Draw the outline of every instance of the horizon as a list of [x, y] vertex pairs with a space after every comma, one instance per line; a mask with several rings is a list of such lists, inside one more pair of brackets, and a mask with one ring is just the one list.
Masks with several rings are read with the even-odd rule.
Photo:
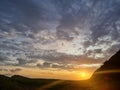
[[120, 49], [120, 0], [61, 0], [0, 0], [0, 74], [8, 76], [19, 75], [31, 78], [44, 78], [51, 79], [74, 80], [85, 80], [90, 78], [94, 71], [96, 71], [100, 66]]

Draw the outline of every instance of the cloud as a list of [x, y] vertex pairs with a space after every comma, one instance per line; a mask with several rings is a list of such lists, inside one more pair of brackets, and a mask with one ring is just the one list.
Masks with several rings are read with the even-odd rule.
[[109, 55], [112, 55], [120, 49], [120, 44], [118, 43], [119, 44], [112, 45], [111, 48], [110, 47], [107, 51]]
[[0, 69], [0, 71], [10, 71], [7, 69]]
[[52, 64], [53, 63], [47, 62], [42, 63], [44, 64], [37, 64], [36, 66], [40, 68], [50, 68]]
[[16, 65], [22, 66], [24, 65], [28, 66], [26, 65], [30, 63], [35, 63], [37, 61], [34, 59], [31, 60], [31, 58], [27, 58], [23, 57], [25, 58], [17, 58], [18, 63]]
[[6, 60], [9, 60], [9, 58], [5, 55], [2, 53], [0, 53], [0, 61], [2, 62]]
[[21, 71], [23, 69], [19, 68], [15, 68], [17, 69], [11, 69], [10, 71], [11, 73], [15, 73]]
[[79, 71], [85, 69], [89, 69], [90, 70], [95, 69], [101, 66], [103, 64], [98, 63], [94, 64], [74, 64], [70, 63], [72, 64], [68, 64], [54, 63], [49, 62], [45, 62], [42, 64], [37, 64], [36, 66], [41, 69], [55, 70], [60, 70], [73, 71]]
[[20, 58], [17, 58], [18, 62], [19, 65], [23, 65], [27, 63], [28, 63], [28, 61], [24, 59]]
[[[1, 0], [0, 3], [0, 59], [0, 63], [7, 65], [17, 65], [22, 66], [27, 65], [33, 63], [40, 67], [47, 67], [62, 68], [66, 69], [67, 68], [71, 68], [71, 66], [65, 66], [68, 64], [90, 64], [101, 63], [106, 60], [106, 57], [108, 57], [120, 49], [120, 38], [119, 40], [120, 32], [120, 12], [119, 14], [120, 8], [120, 1], [118, 0], [81, 0], [48, 0], [22, 0], [18, 1], [14, 0]], [[45, 63], [42, 66], [37, 62], [42, 59]], [[53, 64], [57, 62], [59, 64]]]
[[[3, 56], [2, 59], [4, 59], [4, 63], [4, 64], [9, 65], [13, 65], [17, 66], [15, 65], [22, 66], [32, 66], [30, 65], [34, 66], [38, 64], [39, 68], [40, 66], [42, 67], [50, 67], [50, 66], [52, 67], [51, 65], [53, 65], [53, 67], [62, 67], [61, 68], [63, 67], [61, 66], [63, 64], [79, 64], [77, 65], [82, 64], [88, 64], [99, 63], [103, 62], [104, 59], [105, 61], [105, 57], [96, 58], [95, 60], [95, 56], [90, 57], [89, 56], [94, 54], [95, 55], [95, 53], [101, 54], [103, 52], [99, 52], [102, 50], [97, 49], [94, 52], [92, 51], [87, 52], [85, 55], [71, 55], [63, 53], [57, 52], [54, 50], [42, 50], [42, 49], [38, 51], [37, 50], [33, 51], [25, 51], [27, 52], [22, 51], [18, 52], [18, 51], [14, 53], [9, 52], [9, 53], [4, 54], [5, 57], [10, 58], [10, 59], [5, 60], [5, 59]], [[43, 66], [40, 65], [42, 64], [39, 64], [39, 61], [42, 60], [45, 62]], [[52, 63], [59, 63], [61, 64], [60, 66], [58, 65], [59, 66], [55, 66], [57, 65]], [[11, 56], [12, 54], [12, 58]]]
[[[40, 6], [39, 8], [31, 1], [33, 0], [29, 0], [23, 1], [25, 0], [17, 1], [13, 0], [9, 1], [8, 0], [4, 1], [2, 0], [1, 3], [2, 7], [5, 7], [1, 9], [2, 15], [6, 15], [3, 17], [2, 18], [9, 20], [8, 21], [10, 20], [9, 26], [8, 24], [7, 27], [5, 30], [9, 30], [10, 32], [9, 28], [12, 27], [19, 31], [23, 32], [26, 31], [24, 30], [28, 28], [25, 27], [24, 28], [24, 24], [28, 27], [30, 26], [31, 29], [36, 27], [35, 26], [35, 24], [38, 28], [38, 24], [37, 21], [38, 23], [38, 18], [41, 19], [42, 17], [41, 18], [42, 14], [42, 10], [43, 10], [45, 9], [40, 10]], [[10, 17], [7, 16], [7, 14], [10, 14]], [[8, 12], [12, 11], [11, 12], [11, 13]], [[7, 7], [6, 5], [7, 3]], [[4, 21], [3, 23], [5, 23]], [[33, 29], [35, 30], [37, 29]]]
[[11, 69], [1, 68], [0, 71], [9, 72], [14, 73], [18, 72], [22, 70], [21, 68], [17, 68]]

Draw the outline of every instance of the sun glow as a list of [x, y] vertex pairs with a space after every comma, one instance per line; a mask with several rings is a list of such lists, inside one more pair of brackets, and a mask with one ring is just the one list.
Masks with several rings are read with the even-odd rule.
[[89, 79], [90, 78], [90, 74], [86, 72], [85, 73], [84, 71], [80, 73], [80, 78], [84, 80], [85, 79]]

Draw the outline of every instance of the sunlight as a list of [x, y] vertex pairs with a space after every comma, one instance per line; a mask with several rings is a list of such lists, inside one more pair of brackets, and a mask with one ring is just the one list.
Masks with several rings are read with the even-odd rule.
[[84, 71], [80, 73], [80, 75], [81, 79], [89, 79], [90, 77], [90, 76], [86, 71], [85, 73]]
[[84, 72], [82, 72], [81, 75], [81, 77], [86, 77], [88, 75]]

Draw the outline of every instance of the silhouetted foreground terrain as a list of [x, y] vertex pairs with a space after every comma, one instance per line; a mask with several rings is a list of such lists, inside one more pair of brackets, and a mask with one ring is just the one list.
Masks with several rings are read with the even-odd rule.
[[1, 74], [0, 79], [0, 90], [88, 90], [89, 88], [89, 87], [86, 83], [85, 81], [68, 81], [70, 80], [66, 81], [68, 80], [63, 81], [65, 80], [60, 80], [44, 79], [31, 79], [16, 75], [10, 78], [5, 76], [2, 76]]
[[92, 81], [90, 82], [93, 82], [97, 87], [98, 88], [101, 90], [120, 90], [120, 50], [107, 61], [98, 69], [96, 70], [90, 80]]
[[61, 80], [44, 79], [32, 79], [16, 75], [15, 75], [11, 77], [7, 77], [3, 75], [0, 75], [0, 90], [120, 90], [120, 51], [119, 51], [114, 55], [109, 59], [109, 60], [105, 62], [103, 66], [102, 66], [97, 70], [95, 72], [91, 78], [90, 80], [81, 81], [77, 81]]

